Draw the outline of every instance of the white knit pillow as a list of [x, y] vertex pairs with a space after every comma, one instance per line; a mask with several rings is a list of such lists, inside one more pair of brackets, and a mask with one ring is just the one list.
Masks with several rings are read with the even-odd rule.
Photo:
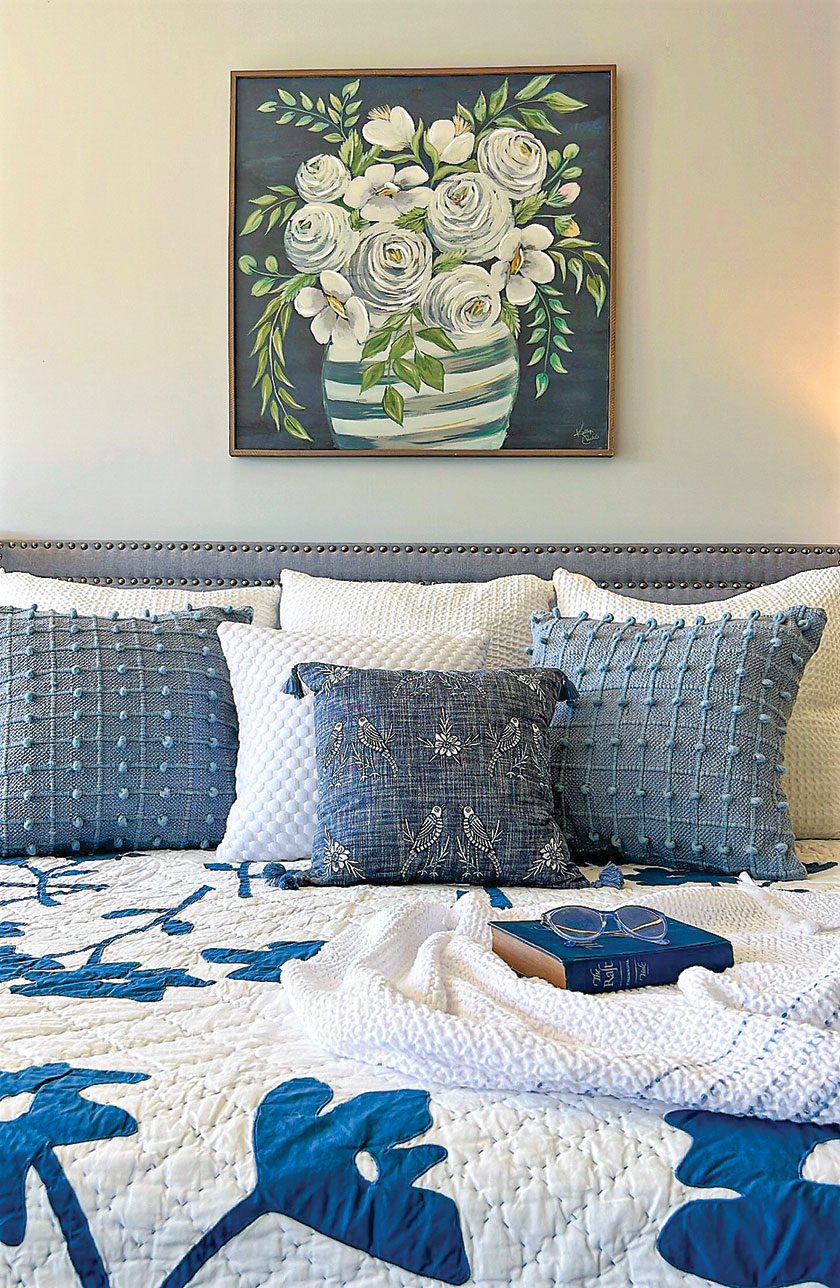
[[82, 615], [107, 616], [114, 612], [125, 618], [179, 611], [190, 605], [195, 608], [210, 607], [253, 607], [253, 624], [268, 627], [276, 627], [280, 587], [221, 587], [211, 590], [168, 587], [135, 587], [125, 588], [73, 582], [20, 572], [5, 573], [0, 570], [0, 605], [26, 609], [37, 603], [38, 609], [65, 613], [74, 608]]
[[587, 577], [558, 568], [553, 575], [559, 613], [572, 618], [582, 612], [599, 619], [610, 613], [619, 621], [631, 616], [642, 622], [652, 617], [665, 624], [681, 617], [690, 621], [699, 614], [712, 621], [726, 612], [745, 618], [752, 609], [767, 615], [798, 604], [824, 609], [829, 617], [819, 648], [805, 670], [785, 741], [786, 793], [795, 834], [801, 838], [840, 838], [840, 566], [805, 571], [781, 581], [722, 600], [691, 604], [665, 604], [635, 599], [600, 588]]
[[475, 670], [484, 665], [487, 640], [479, 631], [463, 636], [425, 634], [395, 636], [380, 639], [311, 635], [223, 623], [218, 632], [227, 662], [239, 721], [239, 750], [236, 774], [236, 796], [218, 854], [219, 860], [237, 863], [247, 859], [290, 861], [310, 858], [317, 818], [317, 779], [313, 695], [297, 699], [282, 692], [295, 662], [316, 661], [361, 668], [432, 670]]
[[520, 667], [525, 664], [525, 651], [531, 643], [530, 614], [553, 605], [552, 583], [532, 575], [515, 575], [479, 583], [452, 583], [425, 585], [412, 582], [362, 582], [319, 578], [285, 568], [282, 573], [281, 628], [288, 630], [350, 635], [383, 636], [411, 632], [458, 632], [480, 631], [488, 636], [487, 667]]

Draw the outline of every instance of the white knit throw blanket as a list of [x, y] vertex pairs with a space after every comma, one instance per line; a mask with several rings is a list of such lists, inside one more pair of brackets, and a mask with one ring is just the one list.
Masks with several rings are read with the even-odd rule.
[[[769, 1118], [834, 1123], [840, 1121], [840, 937], [840, 895], [771, 894], [747, 882], [739, 887], [686, 886], [657, 892], [654, 900], [609, 895], [599, 906], [643, 901], [679, 918], [730, 935], [743, 962], [721, 975], [695, 967], [683, 972], [678, 986], [589, 996], [519, 977], [490, 950], [490, 909], [484, 892], [470, 892], [454, 906], [420, 893], [341, 933], [313, 959], [287, 963], [282, 977], [288, 1000], [309, 1037], [332, 1054], [397, 1070], [426, 1086], [590, 1094]], [[596, 902], [587, 890], [579, 902]]]

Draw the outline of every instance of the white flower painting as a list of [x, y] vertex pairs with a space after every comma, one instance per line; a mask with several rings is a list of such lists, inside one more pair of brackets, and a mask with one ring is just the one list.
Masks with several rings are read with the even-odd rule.
[[591, 68], [509, 73], [235, 74], [234, 222], [230, 233], [236, 261], [232, 318], [234, 378], [232, 451], [283, 454], [302, 451], [610, 453], [612, 393], [610, 281], [613, 69]]

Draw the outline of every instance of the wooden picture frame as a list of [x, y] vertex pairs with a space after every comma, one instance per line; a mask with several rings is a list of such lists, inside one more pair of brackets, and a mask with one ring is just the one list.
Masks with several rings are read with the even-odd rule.
[[615, 65], [559, 67], [353, 70], [240, 71], [231, 73], [229, 256], [230, 455], [235, 456], [479, 456], [612, 456], [614, 449], [615, 301]]

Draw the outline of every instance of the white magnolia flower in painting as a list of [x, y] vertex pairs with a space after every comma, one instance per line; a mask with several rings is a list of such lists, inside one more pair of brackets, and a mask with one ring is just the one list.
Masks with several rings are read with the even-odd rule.
[[426, 139], [438, 155], [441, 162], [458, 165], [463, 164], [471, 156], [475, 142], [475, 136], [466, 120], [460, 116], [435, 120], [426, 132]]
[[287, 256], [297, 271], [317, 273], [330, 269], [338, 269], [344, 266], [358, 243], [359, 234], [352, 229], [347, 212], [339, 206], [319, 203], [308, 203], [295, 212], [288, 221], [284, 234], [284, 244]]
[[297, 295], [294, 302], [295, 309], [301, 316], [311, 318], [311, 332], [318, 343], [326, 344], [331, 341], [342, 345], [350, 343], [363, 344], [370, 334], [370, 323], [366, 307], [362, 301], [355, 297], [351, 286], [345, 277], [335, 271], [325, 271], [320, 276], [320, 289], [313, 287], [304, 288]]
[[432, 271], [432, 248], [428, 238], [422, 234], [387, 223], [378, 223], [363, 235], [349, 263], [348, 274], [355, 293], [372, 309], [386, 313], [407, 309], [421, 299], [431, 279]]
[[[571, 205], [579, 197], [581, 190], [580, 184], [576, 182], [568, 182], [560, 186], [558, 193], [564, 200], [564, 204]], [[567, 232], [567, 235], [574, 235]]]
[[426, 321], [456, 335], [473, 336], [489, 329], [498, 320], [501, 309], [501, 298], [492, 281], [490, 273], [475, 265], [463, 265], [453, 270], [440, 274], [434, 278], [423, 301], [422, 310]]
[[547, 171], [547, 154], [543, 143], [534, 135], [526, 130], [506, 127], [495, 129], [479, 141], [477, 152], [477, 162], [480, 171], [488, 176], [504, 192], [515, 201], [535, 193], [540, 189]]
[[420, 165], [405, 166], [398, 171], [392, 163], [376, 163], [350, 182], [344, 194], [345, 204], [360, 211], [361, 217], [371, 222], [392, 222], [415, 207], [427, 207], [432, 195], [431, 189], [426, 185], [429, 175]]
[[486, 175], [474, 173], [456, 173], [442, 180], [434, 192], [428, 208], [427, 223], [429, 234], [439, 250], [462, 254], [465, 259], [476, 262], [491, 258], [496, 252], [504, 235], [514, 225], [510, 201]]
[[350, 171], [338, 157], [328, 154], [319, 154], [303, 162], [296, 172], [295, 184], [300, 195], [305, 202], [326, 203], [336, 201], [342, 197], [351, 179]]
[[505, 293], [509, 301], [516, 306], [529, 303], [535, 295], [537, 283], [543, 284], [551, 282], [555, 275], [556, 267], [546, 250], [553, 240], [552, 233], [541, 224], [531, 224], [524, 228], [515, 228], [505, 235], [499, 248], [499, 257], [490, 270], [490, 276], [495, 290]]
[[369, 118], [362, 130], [363, 136], [368, 143], [388, 151], [401, 151], [411, 143], [415, 130], [414, 120], [403, 106], [390, 107], [385, 105], [373, 109], [369, 114]]

